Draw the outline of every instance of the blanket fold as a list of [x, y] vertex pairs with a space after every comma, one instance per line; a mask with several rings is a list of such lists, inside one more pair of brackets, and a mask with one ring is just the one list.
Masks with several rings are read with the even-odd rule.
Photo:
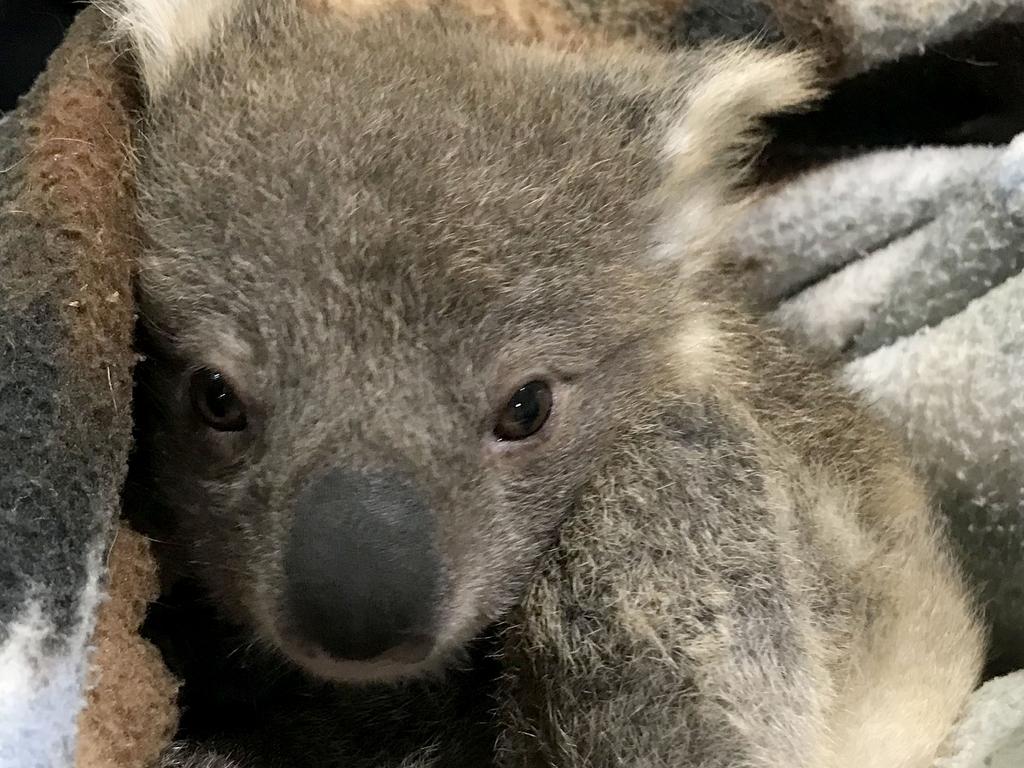
[[903, 434], [925, 466], [970, 575], [980, 590], [993, 630], [993, 649], [1002, 667], [1024, 666], [1024, 494], [1024, 388], [1024, 179], [1024, 136], [1005, 147], [930, 148], [880, 153], [838, 163], [800, 178], [757, 206], [736, 238], [736, 250], [750, 282], [750, 290], [779, 323], [804, 341], [844, 360], [844, 373], [849, 385], [865, 394]]
[[133, 258], [131, 131], [133, 95], [117, 65], [99, 12], [84, 12], [28, 97], [0, 123], [0, 467], [0, 715], [0, 768], [38, 768], [73, 765], [76, 746], [76, 724], [86, 688], [88, 653], [103, 588], [110, 536], [119, 512], [120, 494], [130, 442], [133, 311], [131, 277]]

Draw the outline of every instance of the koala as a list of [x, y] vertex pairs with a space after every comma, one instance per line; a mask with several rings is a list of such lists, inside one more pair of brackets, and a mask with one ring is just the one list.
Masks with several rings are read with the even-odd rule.
[[[909, 461], [881, 423], [819, 367], [747, 314], [722, 271], [727, 235], [747, 196], [742, 177], [758, 147], [763, 116], [797, 108], [815, 95], [804, 57], [731, 46], [666, 53], [612, 42], [553, 45], [457, 3], [302, 3], [293, 0], [126, 0], [106, 7], [134, 56], [145, 98], [137, 145], [140, 258], [138, 293], [147, 360], [139, 368], [140, 471], [146, 482], [145, 513], [161, 532], [163, 570], [196, 580], [220, 614], [310, 687], [262, 726], [208, 745], [178, 744], [167, 753], [166, 766], [517, 766], [685, 768], [923, 768], [930, 765], [979, 674], [984, 635], [932, 506]], [[465, 682], [491, 661], [483, 688]]]

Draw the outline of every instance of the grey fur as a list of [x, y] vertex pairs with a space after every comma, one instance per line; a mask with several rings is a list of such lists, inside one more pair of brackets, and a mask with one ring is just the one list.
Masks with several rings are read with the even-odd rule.
[[[142, 379], [155, 404], [143, 418], [158, 507], [166, 509], [172, 562], [197, 571], [216, 601], [264, 641], [317, 673], [346, 678], [398, 676], [445, 668], [465, 644], [497, 620], [505, 620], [497, 760], [502, 766], [836, 766], [926, 766], [978, 674], [981, 640], [962, 586], [907, 462], [879, 426], [817, 371], [729, 307], [709, 253], [650, 259], [673, 173], [661, 162], [666, 132], [680, 117], [710, 66], [707, 54], [564, 53], [501, 41], [452, 13], [385, 12], [379, 18], [344, 22], [282, 4], [245, 3], [207, 51], [190, 52], [150, 99], [140, 152], [140, 205], [147, 248], [140, 276], [141, 307], [154, 345]], [[281, 639], [281, 552], [294, 500], [310, 477], [337, 465], [370, 472], [398, 465], [430, 502], [446, 567], [441, 640], [428, 664], [410, 669], [322, 666]], [[252, 426], [241, 435], [208, 434], [188, 410], [187, 375], [200, 366], [224, 370], [248, 402]], [[510, 450], [491, 442], [492, 415], [516, 386], [538, 375], [553, 381], [556, 411], [541, 438]], [[431, 747], [371, 763], [350, 752], [339, 745], [339, 765], [452, 765]], [[166, 765], [234, 765], [182, 751]]]

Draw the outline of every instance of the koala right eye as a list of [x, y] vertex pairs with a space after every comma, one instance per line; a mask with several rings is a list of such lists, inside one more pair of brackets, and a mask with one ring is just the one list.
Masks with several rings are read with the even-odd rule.
[[553, 399], [551, 390], [548, 384], [542, 381], [531, 381], [519, 388], [508, 401], [499, 414], [494, 430], [495, 436], [502, 441], [521, 441], [535, 434], [544, 426], [551, 412]]
[[232, 388], [224, 375], [217, 371], [203, 369], [193, 374], [190, 383], [190, 396], [193, 408], [205, 424], [215, 430], [225, 432], [241, 431], [246, 427], [247, 421], [245, 406]]

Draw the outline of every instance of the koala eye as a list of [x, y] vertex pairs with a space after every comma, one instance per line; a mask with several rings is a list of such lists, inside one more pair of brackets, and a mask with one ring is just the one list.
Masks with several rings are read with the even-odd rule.
[[500, 411], [494, 430], [495, 437], [503, 441], [517, 441], [526, 439], [540, 430], [550, 415], [553, 400], [551, 389], [545, 382], [537, 380], [529, 382], [518, 389]]
[[244, 406], [231, 387], [224, 375], [218, 372], [204, 369], [193, 374], [190, 383], [190, 394], [192, 405], [199, 417], [210, 427], [218, 431], [231, 432], [243, 430], [248, 425]]

